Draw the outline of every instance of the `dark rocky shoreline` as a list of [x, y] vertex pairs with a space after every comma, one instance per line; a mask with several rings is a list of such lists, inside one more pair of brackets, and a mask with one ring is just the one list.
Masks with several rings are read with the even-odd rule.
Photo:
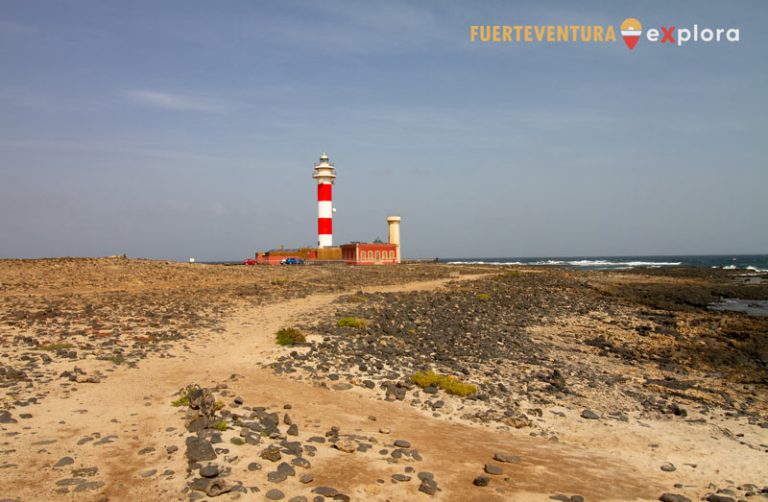
[[[565, 403], [576, 408], [600, 405], [599, 414], [608, 419], [626, 420], [628, 413], [688, 419], [689, 411], [698, 411], [696, 420], [718, 411], [734, 416], [747, 416], [751, 422], [768, 427], [766, 388], [768, 381], [768, 320], [705, 310], [710, 299], [722, 294], [768, 296], [768, 287], [737, 285], [730, 274], [708, 272], [703, 279], [698, 269], [687, 275], [676, 269], [680, 281], [659, 284], [649, 275], [640, 283], [631, 280], [642, 273], [592, 273], [548, 269], [503, 272], [491, 278], [455, 284], [443, 291], [352, 295], [340, 299], [337, 310], [317, 324], [306, 324], [300, 328], [323, 337], [280, 358], [273, 366], [276, 371], [308, 378], [336, 388], [351, 385], [377, 389], [385, 399], [410, 400], [414, 405], [441, 414], [449, 396], [426, 394], [409, 380], [415, 371], [430, 370], [462, 378], [479, 386], [478, 394], [452, 404], [458, 409], [468, 408], [462, 418], [522, 427], [530, 426], [544, 407]], [[336, 319], [346, 316], [367, 320], [366, 328], [336, 327]]]

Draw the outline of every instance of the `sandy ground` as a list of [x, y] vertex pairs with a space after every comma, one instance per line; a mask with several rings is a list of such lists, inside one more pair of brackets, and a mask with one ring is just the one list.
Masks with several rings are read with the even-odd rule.
[[[564, 417], [547, 412], [539, 421], [558, 430], [559, 442], [532, 436], [525, 430], [505, 430], [464, 422], [448, 415], [436, 418], [403, 402], [386, 402], [377, 394], [358, 387], [340, 392], [274, 374], [263, 364], [292, 349], [275, 346], [274, 331], [315, 312], [330, 308], [341, 293], [319, 293], [264, 305], [241, 305], [226, 314], [224, 326], [174, 343], [160, 355], [144, 358], [135, 368], [92, 359], [76, 363], [89, 374], [109, 375], [98, 383], [84, 383], [65, 387], [49, 382], [46, 398], [21, 410], [32, 417], [0, 425], [0, 500], [186, 500], [187, 472], [183, 410], [169, 405], [183, 387], [192, 383], [218, 388], [227, 405], [238, 395], [249, 406], [260, 406], [283, 413], [286, 405], [303, 441], [337, 426], [342, 432], [365, 436], [375, 443], [372, 451], [344, 453], [326, 444], [317, 444], [317, 454], [309, 459], [314, 481], [306, 486], [293, 477], [278, 486], [289, 498], [300, 494], [312, 499], [312, 487], [332, 486], [356, 500], [425, 500], [431, 497], [417, 491], [419, 481], [395, 482], [390, 477], [408, 467], [433, 473], [441, 490], [431, 498], [439, 500], [547, 500], [555, 494], [581, 495], [587, 500], [657, 500], [663, 492], [681, 493], [697, 500], [711, 491], [706, 485], [768, 484], [768, 430], [737, 420], [714, 419], [702, 424], [669, 420], [594, 421], [580, 418], [577, 410], [563, 408]], [[228, 439], [238, 434], [226, 430], [219, 463], [231, 468], [231, 478], [259, 491], [224, 494], [221, 499], [264, 500], [265, 491], [275, 486], [265, 480], [265, 470], [250, 472], [245, 466], [257, 459], [262, 446], [229, 444]], [[520, 463], [500, 464], [505, 471], [486, 488], [471, 484], [497, 451], [518, 456]], [[420, 452], [422, 460], [389, 461], [376, 450], [390, 447], [395, 439], [406, 439]], [[448, 278], [417, 283], [362, 288], [366, 291], [428, 290], [446, 287]], [[97, 466], [97, 471], [86, 479], [91, 485], [78, 492], [60, 480], [73, 479], [72, 470]], [[75, 460], [71, 465], [53, 467], [65, 455]], [[671, 461], [678, 469], [664, 473], [659, 465]], [[178, 451], [166, 453], [169, 446], [178, 446]]]

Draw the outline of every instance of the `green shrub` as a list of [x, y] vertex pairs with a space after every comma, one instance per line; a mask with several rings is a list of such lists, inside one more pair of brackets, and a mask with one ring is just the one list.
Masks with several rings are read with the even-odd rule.
[[343, 317], [337, 320], [337, 326], [340, 327], [361, 328], [365, 328], [367, 325], [367, 320], [353, 317]]
[[243, 439], [239, 437], [232, 437], [230, 440], [231, 443], [235, 445], [242, 445], [245, 443]]
[[117, 365], [121, 365], [125, 360], [123, 354], [118, 353], [112, 356], [111, 356], [109, 360], [114, 364]]
[[189, 406], [190, 403], [189, 400], [189, 396], [196, 387], [195, 385], [187, 385], [184, 389], [179, 391], [180, 397], [170, 403], [173, 407]]
[[477, 393], [477, 388], [475, 385], [462, 382], [457, 378], [450, 376], [446, 376], [440, 383], [440, 387], [449, 394], [465, 397]]
[[477, 294], [477, 299], [482, 301], [486, 301], [490, 300], [490, 294], [486, 293], [481, 293]]
[[189, 398], [187, 394], [184, 394], [184, 395], [175, 400], [171, 402], [171, 405], [175, 407], [188, 406], [189, 404]]
[[519, 277], [521, 275], [519, 271], [515, 270], [508, 270], [494, 277], [498, 280], [501, 280], [509, 278]]
[[477, 388], [475, 385], [462, 382], [457, 378], [452, 376], [438, 374], [431, 370], [414, 373], [411, 377], [412, 382], [422, 388], [432, 386], [436, 386], [450, 394], [457, 395], [461, 397], [465, 397], [477, 393]]
[[219, 420], [214, 424], [214, 428], [222, 432], [226, 431], [228, 428], [228, 426], [225, 420]]
[[412, 382], [422, 388], [428, 387], [434, 385], [438, 385], [440, 380], [440, 376], [433, 371], [424, 371], [413, 374], [411, 377]]
[[302, 343], [306, 341], [305, 335], [295, 328], [281, 328], [276, 334], [277, 344], [284, 346], [292, 346], [298, 343]]

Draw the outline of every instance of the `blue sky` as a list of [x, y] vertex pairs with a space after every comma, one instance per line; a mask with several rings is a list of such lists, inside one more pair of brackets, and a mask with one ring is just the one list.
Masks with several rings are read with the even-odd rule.
[[[763, 2], [534, 2], [463, 2], [53, 1], [1, 0], [0, 17], [0, 257], [122, 254], [165, 259], [241, 259], [262, 248], [315, 244], [316, 210], [312, 165], [324, 149], [337, 165], [335, 243], [386, 237], [386, 214], [402, 214], [403, 255], [455, 257], [720, 253], [766, 253], [768, 99], [767, 3]], [[619, 24], [627, 17], [638, 17], [645, 27], [738, 27], [740, 43], [687, 44], [680, 48], [641, 41], [633, 52], [620, 41], [612, 44], [471, 44], [468, 27], [478, 24]]]

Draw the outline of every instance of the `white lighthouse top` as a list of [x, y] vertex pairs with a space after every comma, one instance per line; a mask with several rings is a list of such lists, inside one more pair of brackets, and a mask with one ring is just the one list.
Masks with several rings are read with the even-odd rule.
[[313, 178], [317, 179], [320, 181], [332, 182], [336, 177], [334, 164], [330, 162], [327, 154], [324, 151], [320, 157], [319, 162], [314, 164], [314, 169]]

